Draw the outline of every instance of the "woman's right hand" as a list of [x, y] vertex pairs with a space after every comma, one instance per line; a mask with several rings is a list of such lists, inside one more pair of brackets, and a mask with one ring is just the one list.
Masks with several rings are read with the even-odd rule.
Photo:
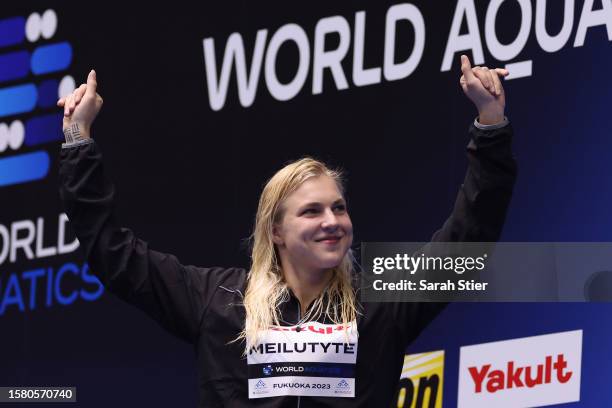
[[57, 105], [64, 108], [63, 125], [63, 130], [70, 129], [74, 129], [75, 124], [82, 138], [89, 138], [92, 124], [101, 109], [103, 102], [102, 97], [96, 93], [97, 84], [95, 71], [91, 70], [88, 76], [86, 84], [83, 84], [72, 92], [71, 94], [59, 99]]

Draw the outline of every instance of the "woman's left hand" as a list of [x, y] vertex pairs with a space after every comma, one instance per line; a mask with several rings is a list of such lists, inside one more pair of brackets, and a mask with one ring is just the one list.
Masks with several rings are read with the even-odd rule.
[[509, 74], [508, 70], [500, 68], [493, 69], [477, 66], [472, 68], [469, 58], [465, 55], [461, 55], [461, 69], [463, 74], [460, 79], [460, 84], [465, 94], [477, 107], [479, 114], [479, 122], [484, 125], [495, 124], [503, 121], [504, 117], [505, 101], [505, 94], [499, 77], [504, 77]]

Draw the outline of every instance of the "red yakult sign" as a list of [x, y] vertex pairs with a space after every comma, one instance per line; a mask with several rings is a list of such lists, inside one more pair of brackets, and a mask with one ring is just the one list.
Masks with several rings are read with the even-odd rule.
[[485, 407], [534, 407], [580, 401], [581, 354], [582, 348], [582, 330], [573, 331], [461, 347], [458, 399], [458, 407], [474, 408]]

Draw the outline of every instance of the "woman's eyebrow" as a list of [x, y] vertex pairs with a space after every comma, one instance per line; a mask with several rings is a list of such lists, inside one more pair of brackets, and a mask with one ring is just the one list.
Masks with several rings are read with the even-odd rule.
[[308, 202], [308, 203], [301, 205], [300, 208], [304, 208], [314, 206], [322, 206], [322, 203], [320, 202]]

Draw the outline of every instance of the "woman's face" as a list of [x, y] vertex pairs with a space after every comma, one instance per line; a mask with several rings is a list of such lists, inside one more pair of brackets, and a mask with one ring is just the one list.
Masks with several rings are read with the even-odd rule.
[[274, 227], [274, 241], [278, 248], [282, 262], [290, 262], [294, 268], [319, 271], [332, 268], [339, 265], [352, 243], [353, 233], [352, 224], [346, 208], [346, 203], [334, 180], [325, 175], [309, 179], [305, 182], [287, 198], [283, 205], [283, 216], [281, 222]]

